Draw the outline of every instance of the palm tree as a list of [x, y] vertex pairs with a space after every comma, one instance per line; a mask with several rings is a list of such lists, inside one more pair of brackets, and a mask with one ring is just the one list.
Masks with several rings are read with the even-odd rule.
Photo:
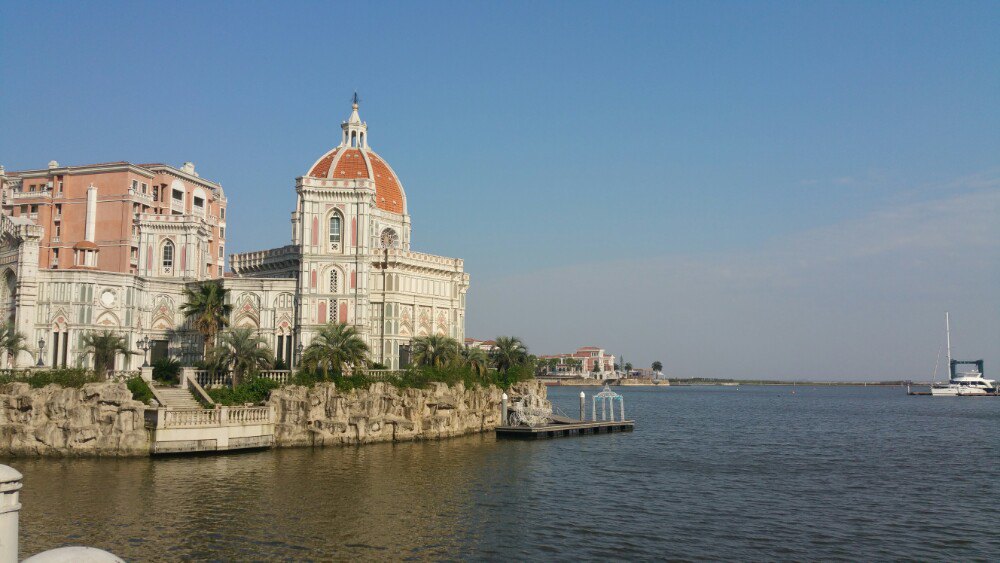
[[239, 386], [245, 374], [252, 374], [263, 368], [269, 367], [271, 363], [272, 353], [262, 338], [252, 328], [238, 328], [221, 334], [219, 345], [212, 352], [212, 364], [233, 369], [233, 387]]
[[500, 336], [495, 339], [495, 346], [491, 353], [491, 359], [497, 370], [506, 373], [510, 368], [528, 363], [528, 352], [526, 347], [518, 337], [510, 336]]
[[464, 347], [461, 351], [462, 362], [475, 373], [481, 377], [485, 375], [489, 368], [489, 358], [485, 350], [477, 347]]
[[461, 347], [456, 339], [441, 335], [431, 335], [415, 338], [412, 343], [411, 350], [413, 361], [419, 365], [430, 366], [436, 368], [440, 368], [453, 362], [461, 356]]
[[215, 338], [219, 331], [229, 325], [229, 318], [232, 311], [232, 305], [226, 303], [227, 291], [219, 281], [208, 281], [198, 285], [196, 289], [186, 287], [184, 291], [186, 301], [180, 308], [186, 319], [193, 319], [192, 325], [201, 333], [204, 339], [204, 358], [208, 358], [215, 343]]
[[364, 366], [368, 361], [369, 346], [363, 340], [354, 326], [332, 322], [324, 326], [313, 338], [309, 345], [304, 351], [302, 358], [302, 365], [311, 370], [322, 369], [325, 379], [329, 378], [330, 370], [340, 375], [345, 367]]
[[84, 356], [92, 354], [94, 358], [94, 372], [103, 378], [108, 370], [113, 368], [118, 354], [135, 354], [129, 348], [125, 338], [106, 329], [100, 332], [91, 331], [85, 334], [82, 339], [83, 352]]
[[663, 364], [659, 361], [654, 361], [651, 366], [651, 369], [655, 372], [662, 372], [663, 366]]
[[21, 351], [30, 351], [26, 344], [26, 337], [17, 330], [13, 322], [9, 322], [0, 326], [0, 350], [7, 353], [7, 365], [9, 369], [15, 367], [17, 357]]
[[624, 367], [625, 377], [629, 376], [631, 373], [633, 368], [633, 364], [629, 362], [626, 362], [623, 367]]

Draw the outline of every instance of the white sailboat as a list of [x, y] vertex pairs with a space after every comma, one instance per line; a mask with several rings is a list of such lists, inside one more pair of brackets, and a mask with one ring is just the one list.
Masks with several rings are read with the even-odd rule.
[[[948, 363], [950, 378], [948, 383], [934, 383], [931, 388], [931, 396], [965, 396], [984, 395], [997, 393], [997, 381], [985, 379], [983, 375], [983, 360], [969, 361], [961, 361], [952, 358], [950, 335], [950, 320], [949, 315], [946, 311], [946, 330]], [[958, 365], [971, 365], [975, 366], [972, 370], [959, 373], [955, 372]]]

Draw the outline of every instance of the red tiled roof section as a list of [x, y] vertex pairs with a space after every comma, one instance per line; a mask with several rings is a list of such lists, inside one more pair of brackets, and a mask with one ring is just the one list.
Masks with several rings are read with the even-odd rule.
[[374, 179], [376, 186], [377, 207], [390, 212], [402, 214], [404, 209], [403, 200], [403, 194], [395, 175], [384, 161], [379, 156], [372, 152], [367, 152], [374, 170]]
[[369, 178], [370, 176], [366, 162], [359, 149], [346, 149], [337, 162], [332, 179], [348, 179]]
[[322, 158], [310, 171], [308, 175], [312, 177], [323, 178], [327, 177], [333, 161], [338, 151], [334, 150]]

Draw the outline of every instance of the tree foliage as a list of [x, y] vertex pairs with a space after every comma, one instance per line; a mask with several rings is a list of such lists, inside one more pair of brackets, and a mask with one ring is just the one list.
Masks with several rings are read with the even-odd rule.
[[256, 375], [260, 370], [270, 366], [273, 353], [260, 336], [252, 328], [237, 328], [222, 334], [218, 344], [211, 352], [209, 362], [218, 367], [232, 370], [233, 387], [239, 386], [246, 375]]
[[654, 361], [651, 366], [651, 369], [655, 372], [661, 372], [663, 368], [663, 366], [662, 362], [658, 361]]
[[443, 335], [431, 335], [415, 338], [412, 343], [411, 350], [414, 363], [419, 365], [440, 368], [453, 363], [461, 357], [461, 347], [457, 340]]
[[82, 341], [82, 355], [93, 355], [94, 373], [101, 377], [105, 377], [108, 370], [113, 368], [118, 355], [123, 354], [127, 355], [135, 353], [130, 350], [127, 342], [124, 337], [109, 330], [91, 331], [84, 334]]
[[529, 364], [529, 357], [527, 348], [519, 338], [514, 336], [500, 336], [495, 339], [495, 346], [490, 355], [494, 367], [500, 372], [505, 373], [514, 367]]
[[212, 349], [215, 345], [216, 335], [229, 324], [229, 320], [232, 310], [232, 305], [228, 304], [226, 299], [228, 292], [219, 281], [207, 281], [193, 288], [187, 287], [184, 291], [186, 301], [180, 308], [186, 319], [192, 319], [192, 326], [204, 337], [204, 358], [208, 358]]
[[366, 365], [368, 361], [369, 346], [363, 340], [354, 326], [332, 322], [321, 328], [304, 351], [302, 358], [302, 366], [312, 371], [322, 370], [324, 379], [329, 379], [331, 370], [334, 374], [341, 375], [346, 367], [360, 367]]
[[29, 351], [26, 341], [25, 335], [17, 331], [13, 322], [8, 322], [0, 326], [0, 349], [7, 354], [7, 367], [11, 368], [15, 367], [17, 356], [23, 351]]
[[485, 376], [489, 370], [490, 364], [489, 357], [485, 350], [477, 347], [464, 347], [461, 351], [461, 357], [463, 365], [467, 366], [473, 373], [481, 377]]

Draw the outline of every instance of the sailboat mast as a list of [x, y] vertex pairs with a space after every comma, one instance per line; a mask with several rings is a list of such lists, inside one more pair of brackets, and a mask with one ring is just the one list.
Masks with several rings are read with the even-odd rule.
[[951, 364], [952, 356], [950, 338], [950, 321], [949, 314], [950, 313], [946, 312], [946, 331], [947, 351], [947, 355], [949, 376], [953, 375], [951, 371], [952, 369]]

